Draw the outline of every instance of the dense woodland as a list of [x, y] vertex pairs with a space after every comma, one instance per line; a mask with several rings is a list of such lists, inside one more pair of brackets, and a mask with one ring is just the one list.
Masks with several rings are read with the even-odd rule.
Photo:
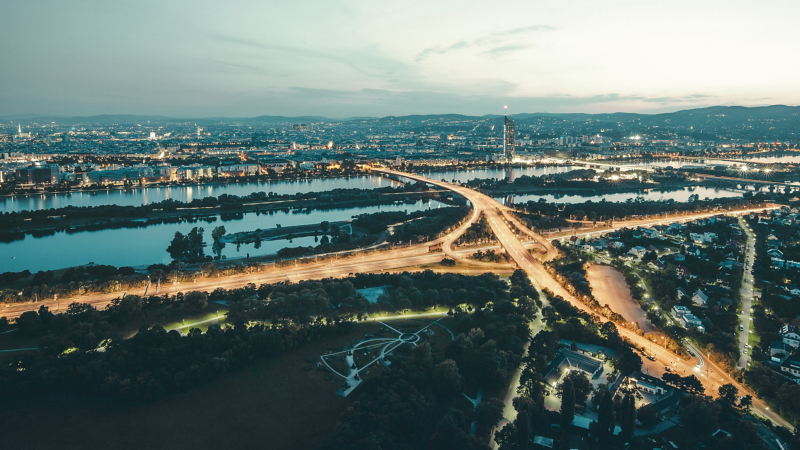
[[494, 240], [495, 236], [493, 231], [484, 214], [482, 214], [479, 219], [470, 225], [463, 235], [459, 237], [458, 242], [463, 243], [481, 243]]
[[[50, 392], [72, 392], [77, 395], [139, 401], [155, 399], [191, 388], [258, 359], [278, 355], [286, 350], [332, 334], [350, 333], [355, 322], [373, 312], [432, 307], [438, 305], [449, 305], [457, 316], [466, 306], [476, 311], [491, 303], [496, 308], [510, 299], [507, 284], [490, 274], [472, 277], [454, 274], [427, 273], [362, 275], [346, 280], [333, 279], [246, 287], [230, 290], [218, 289], [209, 294], [197, 292], [172, 296], [129, 296], [116, 300], [100, 312], [87, 304], [72, 303], [64, 313], [53, 314], [46, 307], [22, 314], [16, 323], [21, 337], [39, 339], [42, 350], [17, 356], [0, 368], [0, 383], [9, 390], [8, 400], [21, 399]], [[148, 323], [164, 323], [187, 312], [203, 310], [207, 302], [216, 300], [230, 301], [229, 328], [212, 326], [207, 334], [195, 329], [185, 336]], [[372, 305], [355, 291], [355, 286], [394, 286], [388, 294]], [[519, 326], [510, 341], [496, 335], [497, 351], [522, 351], [518, 339], [524, 339], [527, 327]], [[537, 300], [525, 297], [511, 308], [523, 320], [537, 311]], [[132, 339], [121, 339], [122, 327], [134, 320], [145, 323]], [[515, 359], [509, 354], [497, 370], [513, 366]], [[486, 323], [483, 330], [491, 339], [496, 331]], [[493, 371], [480, 381], [498, 382]]]
[[[324, 450], [343, 449], [484, 449], [490, 431], [502, 418], [503, 402], [487, 397], [475, 408], [463, 398], [462, 392], [492, 391], [501, 390], [519, 364], [524, 342], [531, 338], [527, 323], [536, 313], [539, 300], [524, 274], [520, 272], [513, 276], [510, 290], [494, 291], [498, 295], [491, 309], [479, 309], [473, 314], [456, 313], [449, 326], [457, 338], [447, 346], [443, 359], [431, 353], [429, 345], [423, 344], [393, 357], [391, 369], [361, 385], [356, 403], [340, 417], [333, 436], [319, 447]], [[471, 422], [476, 423], [476, 435], [469, 435]]]

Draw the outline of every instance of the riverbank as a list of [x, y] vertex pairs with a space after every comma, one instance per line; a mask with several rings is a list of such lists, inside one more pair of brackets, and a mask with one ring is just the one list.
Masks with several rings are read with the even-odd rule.
[[[191, 187], [224, 186], [232, 184], [259, 182], [291, 182], [330, 179], [357, 176], [374, 175], [371, 171], [348, 170], [340, 173], [311, 174], [311, 177], [304, 173], [305, 176], [280, 176], [263, 175], [236, 177], [219, 177], [206, 180], [160, 182], [144, 184], [140, 182], [117, 185], [101, 185], [97, 184], [85, 185], [70, 185], [65, 187], [53, 186], [42, 186], [30, 189], [16, 188], [5, 190], [0, 190], [0, 197], [10, 197], [24, 195], [55, 194], [66, 194], [87, 192], [118, 191], [164, 187]], [[297, 175], [297, 172], [289, 172], [289, 175]]]
[[315, 192], [291, 196], [269, 197], [263, 192], [251, 194], [245, 198], [227, 195], [196, 200], [190, 203], [167, 200], [162, 202], [135, 207], [127, 206], [68, 207], [45, 211], [29, 211], [5, 214], [1, 225], [0, 242], [10, 242], [23, 239], [27, 235], [42, 237], [65, 231], [69, 233], [125, 228], [141, 228], [157, 224], [205, 221], [210, 224], [217, 220], [217, 215], [240, 215], [246, 213], [258, 213], [271, 214], [277, 211], [300, 213], [318, 210], [327, 210], [404, 203], [413, 203], [421, 200], [434, 200], [450, 204], [455, 203], [452, 194], [432, 189], [417, 191], [404, 188], [343, 189], [326, 192]]

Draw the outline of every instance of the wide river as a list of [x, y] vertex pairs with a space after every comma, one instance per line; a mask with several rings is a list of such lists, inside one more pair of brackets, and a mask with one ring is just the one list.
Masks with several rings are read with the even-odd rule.
[[[275, 228], [279, 225], [288, 226], [350, 220], [354, 215], [384, 211], [415, 211], [448, 206], [437, 201], [427, 200], [409, 204], [398, 204], [304, 212], [300, 213], [277, 211], [272, 214], [246, 213], [242, 219], [223, 221], [218, 217], [214, 223], [207, 223], [201, 220], [193, 223], [151, 225], [143, 228], [113, 229], [90, 232], [80, 232], [69, 234], [60, 231], [54, 235], [37, 238], [29, 235], [22, 240], [0, 244], [0, 272], [29, 270], [33, 271], [57, 269], [90, 263], [124, 266], [137, 266], [158, 263], [168, 263], [172, 260], [166, 250], [176, 231], [186, 234], [194, 227], [203, 227], [205, 234], [206, 254], [211, 254], [211, 232], [214, 227], [223, 225], [229, 233]], [[288, 240], [262, 241], [260, 249], [255, 249], [253, 244], [242, 244], [238, 252], [235, 244], [227, 244], [222, 254], [229, 258], [275, 254], [280, 248], [317, 245], [312, 237], [294, 238], [290, 244]]]
[[[0, 212], [8, 212], [57, 208], [68, 206], [97, 206], [104, 205], [139, 206], [170, 199], [185, 202], [223, 194], [242, 196], [255, 192], [274, 192], [278, 195], [327, 191], [335, 189], [371, 189], [398, 184], [380, 176], [352, 176], [354, 177], [316, 179], [289, 181], [267, 181], [181, 186], [114, 189], [87, 192], [38, 194], [7, 196], [0, 196]], [[539, 175], [564, 172], [578, 168], [572, 166], [540, 167], [532, 166], [508, 171], [501, 169], [479, 169], [464, 171], [435, 171], [425, 172], [426, 176], [436, 179], [456, 180], [463, 182], [476, 178], [502, 178], [512, 175], [516, 177], [523, 175], [537, 176]]]
[[[296, 213], [279, 211], [269, 214], [247, 213], [242, 219], [223, 221], [219, 217], [212, 223], [205, 222], [155, 225], [144, 228], [116, 229], [68, 234], [64, 232], [38, 238], [28, 236], [22, 240], [9, 243], [0, 243], [0, 272], [29, 270], [33, 271], [55, 269], [90, 263], [120, 266], [138, 266], [156, 263], [169, 263], [171, 259], [166, 249], [175, 232], [188, 233], [194, 225], [205, 229], [205, 240], [209, 245], [206, 253], [210, 255], [211, 231], [215, 226], [224, 225], [228, 233], [274, 228], [278, 225], [287, 226], [346, 220], [355, 215], [380, 211], [417, 210], [442, 207], [441, 203], [434, 201], [421, 201], [411, 205], [401, 204]], [[159, 187], [66, 194], [49, 194], [0, 198], [0, 211], [14, 211], [68, 206], [94, 206], [107, 204], [138, 205], [151, 203], [170, 198], [183, 201], [225, 194], [241, 196], [260, 191], [287, 194], [302, 192], [325, 191], [338, 188], [374, 188], [392, 185], [396, 183], [378, 176], [354, 176], [356, 177], [274, 182], [255, 182], [173, 187]], [[687, 201], [690, 195], [697, 194], [700, 199], [742, 196], [742, 192], [706, 187], [694, 187], [675, 191], [663, 192], [658, 191], [609, 193], [586, 192], [582, 194], [525, 194], [498, 198], [502, 203], [522, 203], [543, 198], [549, 202], [562, 203], [579, 203], [587, 200], [621, 202], [641, 196], [647, 200], [664, 200]], [[463, 182], [476, 178], [499, 178], [559, 173], [580, 168], [574, 166], [530, 167], [510, 169], [478, 169], [466, 171], [430, 171], [423, 174], [434, 179]], [[292, 240], [263, 241], [259, 249], [255, 249], [253, 244], [243, 244], [237, 252], [235, 245], [228, 244], [222, 253], [229, 258], [268, 255], [288, 246], [316, 246], [312, 236]]]

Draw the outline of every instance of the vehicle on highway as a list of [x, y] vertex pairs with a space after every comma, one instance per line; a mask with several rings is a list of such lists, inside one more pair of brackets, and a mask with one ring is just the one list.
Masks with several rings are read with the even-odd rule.
[[649, 360], [654, 361], [656, 360], [656, 358], [654, 354], [648, 354], [647, 357]]
[[668, 372], [671, 372], [672, 370], [672, 368], [668, 366], [665, 366], [665, 370]]

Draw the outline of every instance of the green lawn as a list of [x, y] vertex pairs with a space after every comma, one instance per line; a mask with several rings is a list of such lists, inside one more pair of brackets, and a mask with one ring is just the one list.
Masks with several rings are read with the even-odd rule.
[[192, 328], [199, 328], [205, 332], [211, 324], [213, 319], [217, 319], [219, 323], [224, 323], [226, 319], [226, 314], [230, 308], [214, 303], [210, 303], [204, 310], [197, 313], [188, 314], [180, 320], [174, 320], [163, 325], [166, 330], [176, 329], [182, 332], [187, 332]]
[[[748, 343], [751, 347], [752, 352], [752, 348], [760, 344], [760, 336], [753, 330], [755, 332], [749, 333], [748, 339]], [[753, 327], [751, 323], [751, 325], [751, 330]]]

